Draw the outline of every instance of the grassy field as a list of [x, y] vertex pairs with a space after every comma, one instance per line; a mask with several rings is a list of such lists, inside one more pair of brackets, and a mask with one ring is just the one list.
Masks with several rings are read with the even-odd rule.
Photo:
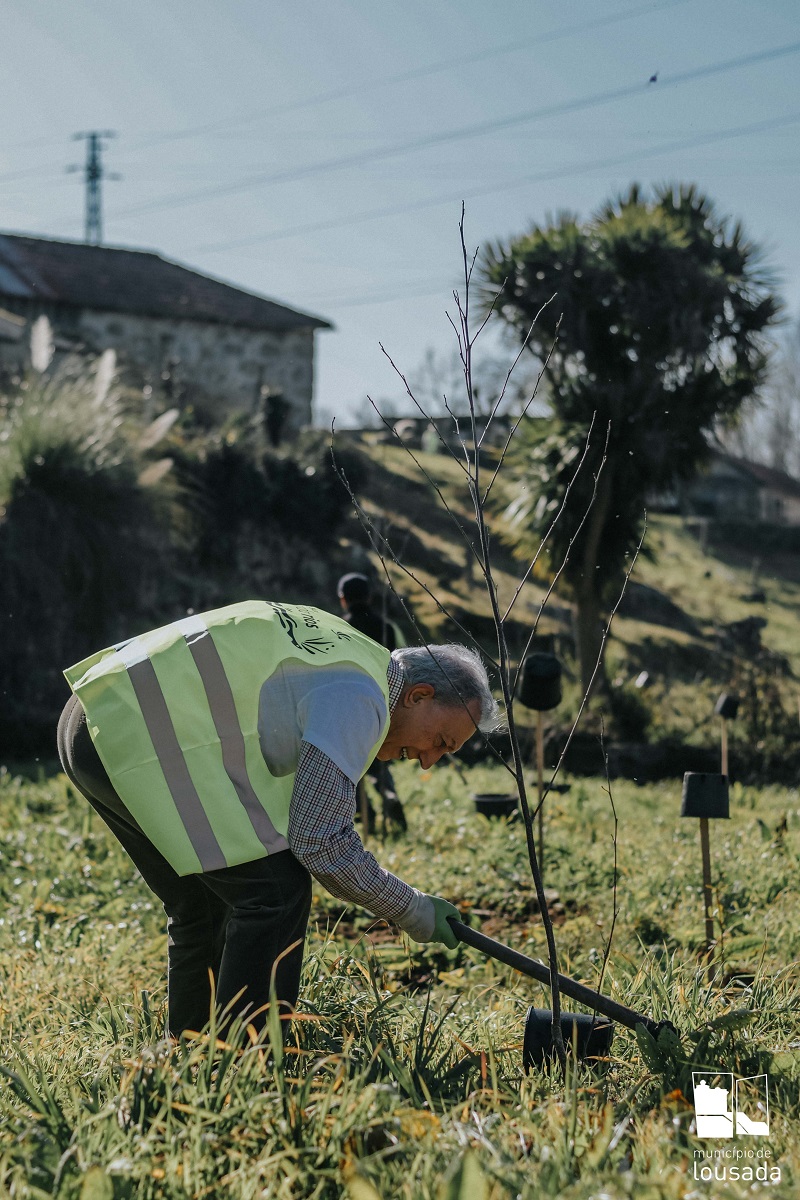
[[[527, 1006], [547, 1006], [544, 989], [467, 949], [422, 948], [321, 893], [315, 898], [298, 1023], [284, 1054], [277, 1041], [239, 1053], [210, 1036], [175, 1046], [163, 1040], [165, 940], [162, 913], [116, 844], [60, 775], [33, 781], [0, 774], [0, 1193], [17, 1198], [210, 1197], [491, 1200], [656, 1198], [797, 1195], [800, 1184], [800, 801], [797, 790], [733, 788], [730, 821], [711, 824], [723, 962], [716, 986], [707, 985], [699, 958], [703, 930], [698, 824], [679, 818], [679, 785], [612, 787], [618, 820], [618, 915], [603, 989], [629, 1006], [676, 1024], [682, 1041], [657, 1045], [619, 1028], [605, 1067], [523, 1075], [521, 1045]], [[543, 943], [519, 822], [488, 822], [473, 812], [471, 792], [507, 789], [502, 767], [438, 768], [425, 777], [410, 764], [397, 770], [410, 828], [402, 839], [370, 842], [383, 864], [419, 887], [449, 896], [485, 931], [532, 955], [541, 955]], [[563, 970], [596, 986], [614, 914], [612, 799], [603, 780], [582, 779], [548, 800], [545, 870]], [[691, 1068], [769, 1075], [771, 1128], [768, 1137], [703, 1142], [693, 1130]], [[770, 1157], [741, 1161], [780, 1170], [781, 1183], [703, 1181], [699, 1153], [723, 1147], [769, 1152]]]

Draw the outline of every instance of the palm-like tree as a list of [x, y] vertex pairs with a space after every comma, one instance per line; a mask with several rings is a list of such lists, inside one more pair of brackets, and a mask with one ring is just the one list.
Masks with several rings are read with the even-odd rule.
[[[601, 647], [600, 621], [610, 589], [620, 582], [628, 556], [640, 537], [646, 495], [693, 473], [707, 452], [709, 435], [719, 421], [731, 420], [762, 379], [766, 363], [764, 331], [777, 315], [778, 304], [758, 247], [747, 240], [741, 226], [719, 215], [711, 201], [692, 186], [662, 186], [647, 196], [637, 184], [584, 223], [566, 212], [506, 244], [489, 246], [480, 262], [481, 299], [492, 306], [543, 363], [556, 340], [545, 369], [554, 420], [528, 423], [519, 445], [523, 468], [519, 491], [508, 513], [525, 553], [545, 534], [575, 473], [593, 419], [592, 444], [564, 514], [548, 541], [550, 561], [560, 563], [574, 537], [563, 577], [576, 603], [576, 634], [583, 686], [587, 688]], [[594, 501], [579, 532], [578, 527], [595, 488]]]

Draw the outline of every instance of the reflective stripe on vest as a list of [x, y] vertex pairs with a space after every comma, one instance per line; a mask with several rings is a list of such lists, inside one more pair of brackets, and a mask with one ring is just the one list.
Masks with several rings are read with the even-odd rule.
[[177, 738], [164, 696], [151, 661], [146, 658], [126, 666], [160, 765], [179, 814], [203, 870], [217, 869], [226, 866], [225, 857], [214, 834], [194, 784]]
[[184, 636], [200, 675], [220, 742], [224, 768], [260, 842], [269, 854], [289, 849], [287, 838], [278, 834], [266, 811], [262, 806], [254, 789], [247, 771], [245, 742], [238, 720], [232, 689], [218, 651], [201, 617], [191, 617], [178, 625], [190, 627], [184, 629]]
[[[185, 829], [204, 871], [219, 869], [227, 864], [192, 779], [177, 737], [162, 689], [146, 650], [138, 639], [132, 639], [116, 648], [131, 681], [160, 765]], [[244, 738], [238, 721], [232, 689], [219, 654], [202, 616], [193, 616], [174, 623], [188, 646], [203, 685], [216, 731], [219, 737], [224, 768], [261, 844], [269, 854], [288, 849], [288, 840], [278, 833], [256, 794], [247, 772]]]
[[273, 777], [261, 753], [258, 732], [258, 698], [261, 686], [284, 661], [356, 666], [378, 682], [387, 705], [385, 724], [370, 756], [377, 754], [388, 726], [387, 650], [355, 631], [339, 618], [309, 607], [249, 601], [184, 619], [103, 650], [64, 672], [86, 710], [89, 732], [114, 787], [147, 836], [181, 875], [231, 866], [287, 849], [288, 818], [294, 775]]

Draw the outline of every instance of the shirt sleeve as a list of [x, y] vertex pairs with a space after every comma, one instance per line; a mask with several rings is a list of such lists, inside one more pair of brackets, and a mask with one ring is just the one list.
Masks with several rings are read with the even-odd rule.
[[288, 839], [291, 852], [329, 892], [338, 898], [361, 905], [378, 917], [402, 922], [404, 915], [419, 905], [415, 903], [420, 893], [399, 878], [381, 868], [374, 856], [365, 850], [353, 824], [356, 796], [355, 784], [316, 746], [303, 741], [291, 800]]
[[298, 717], [302, 734], [302, 742], [316, 746], [354, 785], [358, 782], [369, 762], [387, 716], [387, 709], [384, 697], [378, 685], [362, 672], [353, 672], [351, 677], [312, 688], [302, 699], [298, 708]]

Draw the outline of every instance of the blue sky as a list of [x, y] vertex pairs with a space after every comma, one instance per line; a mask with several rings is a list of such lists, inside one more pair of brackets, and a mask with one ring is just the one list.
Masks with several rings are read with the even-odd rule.
[[82, 159], [83, 145], [69, 140], [78, 129], [114, 129], [104, 164], [124, 177], [104, 186], [105, 242], [149, 249], [327, 318], [337, 327], [318, 339], [317, 402], [346, 420], [364, 401], [400, 393], [379, 342], [405, 371], [414, 371], [429, 346], [449, 354], [454, 339], [445, 315], [459, 271], [458, 218], [464, 197], [470, 246], [515, 234], [560, 208], [586, 215], [631, 181], [695, 181], [766, 246], [790, 312], [800, 311], [800, 240], [797, 189], [800, 107], [800, 4], [795, 0], [286, 0], [102, 0], [0, 0], [3, 41], [3, 118], [0, 130], [0, 228], [72, 239], [83, 236], [82, 177], [65, 173], [65, 165]]

